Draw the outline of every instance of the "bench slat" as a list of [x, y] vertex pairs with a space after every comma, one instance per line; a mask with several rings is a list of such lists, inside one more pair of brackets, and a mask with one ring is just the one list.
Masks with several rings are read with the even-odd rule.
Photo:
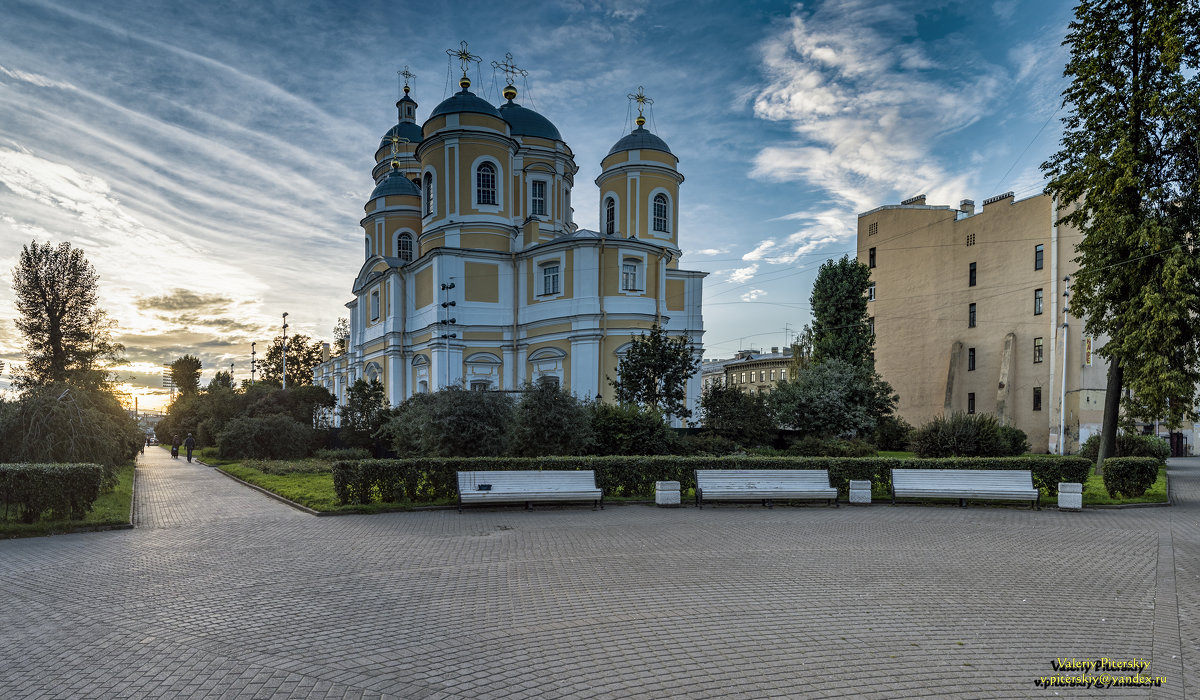
[[[522, 470], [518, 471], [457, 471], [460, 511], [463, 503], [529, 503], [537, 501], [572, 501], [591, 500], [603, 507], [603, 491], [595, 485], [594, 471], [589, 470]], [[480, 484], [490, 485], [490, 490], [478, 490]]]
[[837, 489], [830, 486], [827, 470], [696, 470], [697, 496], [697, 505], [701, 506], [703, 500], [828, 499], [836, 501]]
[[1040, 491], [1032, 484], [1032, 473], [1027, 470], [970, 470], [948, 469], [894, 469], [892, 473], [893, 501], [897, 497], [1022, 500], [1040, 501]]

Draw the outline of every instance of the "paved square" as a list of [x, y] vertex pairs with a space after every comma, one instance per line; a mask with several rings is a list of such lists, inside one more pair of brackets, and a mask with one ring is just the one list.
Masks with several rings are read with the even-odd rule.
[[[1173, 507], [1059, 513], [1011, 508], [903, 506], [662, 508], [612, 505], [602, 512], [583, 507], [446, 511], [318, 518], [298, 512], [208, 469], [151, 449], [139, 464], [136, 529], [0, 542], [0, 698], [280, 697], [510, 698], [1025, 697], [1081, 696], [1183, 698], [1200, 693], [1200, 459], [1171, 460]], [[1054, 674], [1051, 662], [1059, 658], [1145, 660], [1143, 675], [1164, 677], [1160, 688], [1040, 689], [1033, 680]]]

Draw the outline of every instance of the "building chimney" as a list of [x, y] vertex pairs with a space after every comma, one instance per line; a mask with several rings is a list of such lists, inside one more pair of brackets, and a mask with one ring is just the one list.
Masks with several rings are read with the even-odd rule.
[[972, 216], [975, 211], [975, 202], [971, 199], [964, 199], [960, 201], [959, 210], [968, 216]]
[[327, 362], [330, 358], [330, 353], [331, 347], [329, 342], [323, 342], [321, 348], [321, 352], [320, 356], [322, 362]]

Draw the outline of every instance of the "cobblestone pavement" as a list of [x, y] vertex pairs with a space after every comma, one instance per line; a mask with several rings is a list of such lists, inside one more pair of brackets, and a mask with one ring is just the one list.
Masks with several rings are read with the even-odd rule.
[[[137, 529], [0, 542], [0, 698], [216, 697], [577, 698], [950, 697], [1007, 698], [1078, 696], [1180, 698], [1200, 695], [1200, 459], [1171, 461], [1173, 507], [1063, 513], [1050, 509], [933, 506], [657, 508], [646, 506], [516, 508], [320, 518], [304, 515], [210, 470], [150, 449], [138, 466]], [[1144, 675], [1165, 677], [1160, 688], [1107, 690], [1035, 687], [1057, 658], [1145, 660]]]

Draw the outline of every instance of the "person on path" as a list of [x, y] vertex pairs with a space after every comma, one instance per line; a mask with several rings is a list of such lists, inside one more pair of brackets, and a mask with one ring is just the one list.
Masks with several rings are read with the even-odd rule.
[[184, 442], [184, 446], [186, 447], [187, 455], [186, 454], [188, 463], [192, 462], [192, 457], [193, 449], [195, 448], [196, 442], [191, 433], [188, 433], [186, 440]]
[[177, 433], [172, 436], [172, 447], [171, 452], [172, 458], [178, 459], [179, 450], [181, 443], [181, 441]]

